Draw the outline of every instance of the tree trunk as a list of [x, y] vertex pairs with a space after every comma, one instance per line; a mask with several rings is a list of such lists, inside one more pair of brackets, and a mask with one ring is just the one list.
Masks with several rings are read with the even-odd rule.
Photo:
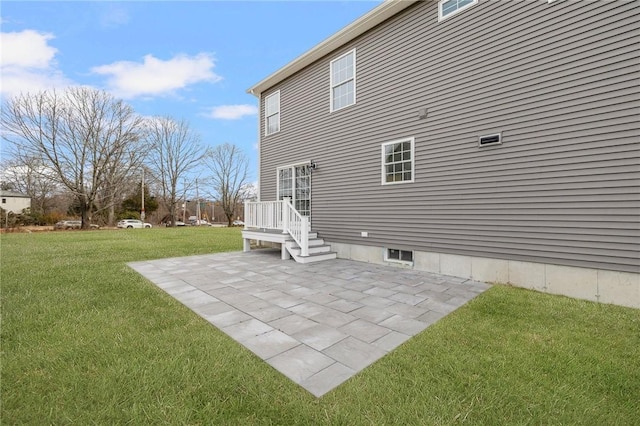
[[107, 225], [111, 227], [112, 226], [114, 226], [115, 220], [115, 207], [113, 203], [113, 201], [110, 207], [109, 206], [108, 212]]
[[81, 228], [84, 229], [89, 229], [90, 227], [90, 215], [89, 217], [90, 209], [90, 204], [84, 203], [85, 202], [81, 203], [82, 208], [81, 206], [82, 212], [81, 210], [82, 223]]

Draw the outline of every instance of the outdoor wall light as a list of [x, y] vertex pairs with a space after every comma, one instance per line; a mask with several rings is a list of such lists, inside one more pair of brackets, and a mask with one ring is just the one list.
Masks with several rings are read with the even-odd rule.
[[311, 160], [309, 166], [310, 169], [315, 170], [317, 167], [317, 163], [315, 161]]

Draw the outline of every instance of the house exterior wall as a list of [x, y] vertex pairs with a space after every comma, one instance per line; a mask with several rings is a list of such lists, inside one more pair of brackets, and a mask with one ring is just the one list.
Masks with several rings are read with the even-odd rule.
[[6, 211], [16, 213], [22, 213], [23, 210], [31, 207], [31, 199], [28, 197], [21, 194], [5, 191], [0, 192], [1, 201], [0, 206]]
[[[438, 1], [419, 2], [261, 94], [261, 98], [280, 89], [280, 132], [264, 136], [264, 108], [261, 104], [260, 133], [260, 200], [276, 200], [276, 168], [313, 159], [318, 165], [312, 176], [312, 227], [326, 240], [341, 246], [391, 248], [443, 255], [636, 273], [640, 272], [640, 195], [639, 32], [640, 3], [631, 1], [479, 1], [475, 6], [438, 23]], [[415, 138], [415, 182], [381, 186], [381, 144], [410, 137]], [[330, 113], [329, 61], [356, 48], [356, 104]], [[501, 132], [503, 144], [478, 148], [477, 136]]]

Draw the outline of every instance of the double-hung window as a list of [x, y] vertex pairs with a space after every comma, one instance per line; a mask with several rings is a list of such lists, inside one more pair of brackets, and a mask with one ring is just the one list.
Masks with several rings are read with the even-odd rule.
[[355, 103], [356, 90], [355, 69], [356, 53], [355, 49], [330, 62], [330, 77], [331, 91], [330, 95], [331, 101], [331, 110], [332, 112], [346, 107]]
[[414, 137], [382, 144], [382, 185], [389, 184], [412, 182], [414, 181]]
[[463, 10], [476, 4], [478, 0], [440, 0], [438, 6], [438, 17], [439, 21], [447, 18]]
[[277, 91], [265, 97], [265, 134], [268, 135], [278, 132], [280, 129], [280, 91]]

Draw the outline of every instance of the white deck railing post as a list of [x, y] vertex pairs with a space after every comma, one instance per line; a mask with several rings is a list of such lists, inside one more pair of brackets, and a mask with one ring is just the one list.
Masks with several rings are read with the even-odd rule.
[[283, 200], [286, 206], [283, 207], [282, 210], [283, 229], [282, 233], [284, 234], [289, 233], [289, 222], [290, 224], [289, 217], [289, 211], [290, 211], [289, 207], [291, 207], [291, 201], [289, 197], [284, 197]]
[[[248, 202], [245, 201], [244, 206], [244, 229], [246, 229], [248, 228], [248, 224], [250, 217], [251, 216], [249, 212], [250, 208]], [[213, 218], [212, 221], [213, 223]]]
[[309, 219], [307, 216], [303, 216], [301, 226], [301, 256], [305, 257], [309, 255]]

